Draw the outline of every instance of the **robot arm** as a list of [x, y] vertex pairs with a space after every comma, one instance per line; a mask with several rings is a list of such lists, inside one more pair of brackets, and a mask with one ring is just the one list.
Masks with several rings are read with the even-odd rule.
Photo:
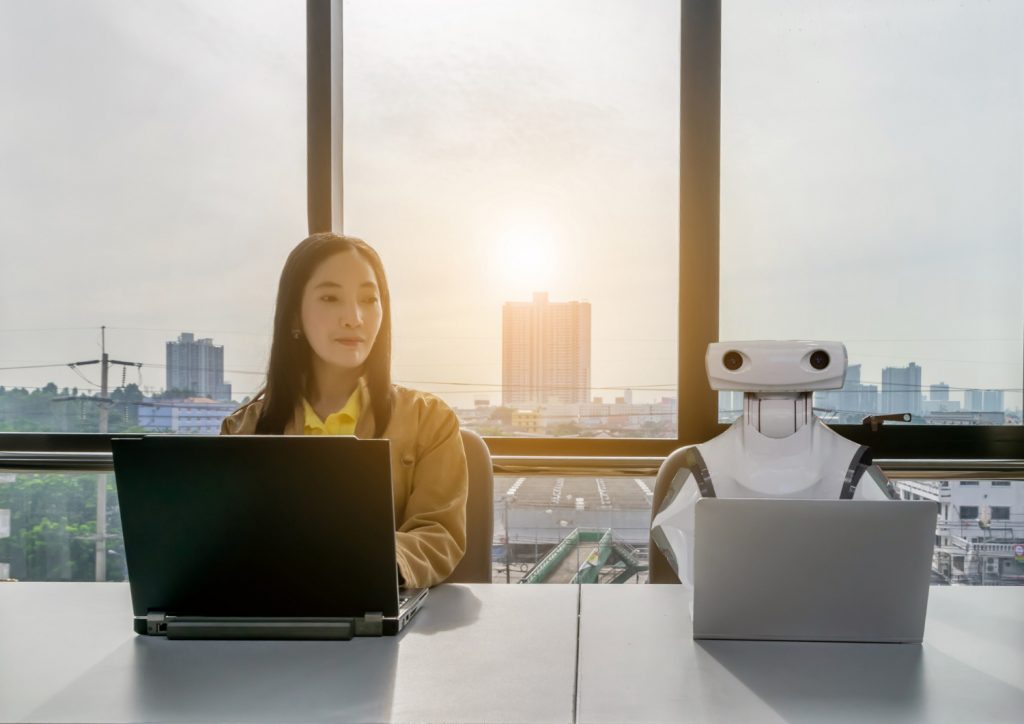
[[694, 520], [694, 507], [699, 497], [717, 497], [707, 464], [698, 445], [678, 449], [668, 456], [659, 468], [655, 489], [655, 496], [651, 530], [651, 541], [660, 551], [680, 582], [692, 588]]
[[889, 480], [877, 465], [872, 464], [866, 467], [853, 499], [862, 500], [897, 500], [898, 496]]

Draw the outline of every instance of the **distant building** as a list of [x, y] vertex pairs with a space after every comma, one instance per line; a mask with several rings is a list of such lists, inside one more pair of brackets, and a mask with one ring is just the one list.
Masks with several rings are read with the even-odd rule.
[[983, 412], [1004, 412], [1004, 394], [1003, 390], [997, 389], [984, 390], [983, 397]]
[[667, 424], [674, 429], [678, 406], [676, 398], [664, 397], [658, 403], [617, 402], [613, 404], [605, 403], [596, 398], [593, 402], [577, 404], [550, 404], [542, 408], [543, 419], [550, 424], [557, 424], [571, 422], [590, 428], [617, 427], [639, 428], [646, 423]]
[[516, 410], [512, 413], [511, 420], [512, 427], [517, 431], [529, 434], [536, 434], [540, 432], [541, 426], [540, 415], [537, 410], [529, 409], [525, 410]]
[[207, 397], [217, 400], [231, 400], [231, 385], [224, 382], [224, 348], [213, 344], [210, 338], [195, 340], [193, 333], [182, 333], [176, 342], [166, 342], [166, 389], [171, 390], [186, 390], [196, 396]]
[[966, 411], [981, 412], [1002, 412], [1004, 409], [1004, 395], [1003, 390], [995, 389], [972, 389], [964, 391], [964, 408]]
[[218, 402], [208, 398], [194, 397], [182, 400], [164, 401], [149, 399], [138, 406], [138, 424], [146, 430], [154, 432], [170, 432], [184, 434], [197, 434], [214, 435], [219, 434], [221, 421], [238, 407], [232, 402]]
[[1020, 527], [1024, 516], [1024, 487], [1007, 480], [916, 480], [895, 480], [894, 486], [903, 500], [927, 500], [937, 502], [938, 510], [933, 570], [951, 583], [996, 584], [1024, 584], [1024, 555], [1018, 555], [1018, 550], [1024, 550], [1024, 536]]
[[942, 413], [957, 413], [961, 412], [961, 405], [959, 401], [951, 400], [942, 400], [930, 399], [922, 402], [922, 409], [925, 415], [934, 415]]
[[[1006, 418], [1005, 413], [1001, 412], [966, 411], [960, 410], [951, 412], [939, 411], [932, 412], [923, 419], [926, 424], [937, 425], [949, 425], [972, 426], [982, 425], [989, 426], [1005, 424]], [[939, 404], [952, 404], [950, 403], [935, 403]]]
[[589, 303], [576, 301], [557, 303], [549, 302], [547, 293], [535, 293], [532, 302], [509, 302], [504, 304], [502, 326], [502, 365], [503, 405], [513, 407], [537, 407], [550, 403], [584, 403], [590, 399], [591, 373], [591, 308]]
[[819, 413], [827, 422], [838, 423], [859, 423], [865, 416], [879, 413], [879, 395], [877, 386], [861, 383], [861, 372], [862, 368], [860, 364], [848, 365], [843, 387], [839, 390], [830, 390], [814, 393], [814, 406], [819, 408]]
[[921, 368], [912, 362], [906, 367], [887, 367], [882, 370], [881, 413], [899, 413], [908, 412], [915, 416], [920, 416], [922, 412], [921, 375]]
[[936, 384], [930, 385], [929, 390], [929, 399], [932, 401], [949, 401], [949, 385], [943, 382]]

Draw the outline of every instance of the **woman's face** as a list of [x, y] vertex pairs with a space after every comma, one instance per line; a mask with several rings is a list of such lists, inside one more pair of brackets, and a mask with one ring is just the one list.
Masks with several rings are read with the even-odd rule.
[[383, 312], [375, 274], [370, 264], [357, 251], [345, 251], [327, 258], [315, 270], [304, 288], [301, 306], [301, 325], [303, 333], [314, 353], [322, 362], [345, 371], [351, 371], [361, 367], [370, 353], [380, 328]]

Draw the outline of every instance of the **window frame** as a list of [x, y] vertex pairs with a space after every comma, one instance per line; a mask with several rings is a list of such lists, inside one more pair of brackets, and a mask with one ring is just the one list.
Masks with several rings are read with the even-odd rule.
[[[721, 44], [721, 0], [681, 0], [680, 72], [679, 283], [677, 378], [677, 438], [622, 438], [612, 439], [484, 437], [492, 456], [517, 459], [523, 467], [546, 464], [541, 458], [584, 457], [594, 459], [661, 458], [679, 447], [708, 440], [729, 427], [718, 422], [718, 398], [705, 382], [704, 355], [708, 344], [719, 340], [719, 237]], [[309, 232], [344, 228], [343, 189], [343, 5], [341, 0], [307, 0], [307, 203]], [[934, 461], [929, 470], [964, 470], [963, 460], [1020, 461], [1024, 447], [1024, 425], [956, 427], [885, 425], [876, 430], [857, 425], [833, 425], [834, 431], [870, 449], [876, 459]], [[95, 433], [0, 433], [0, 468], [20, 455], [66, 453], [74, 465], [95, 465], [88, 455], [109, 455], [111, 435]]]

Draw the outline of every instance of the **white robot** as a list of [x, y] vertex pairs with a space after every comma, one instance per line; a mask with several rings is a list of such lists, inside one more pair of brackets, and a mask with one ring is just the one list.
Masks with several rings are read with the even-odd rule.
[[813, 391], [842, 388], [847, 367], [846, 347], [839, 342], [788, 341], [712, 342], [706, 354], [706, 367], [711, 389], [744, 391], [744, 413], [722, 434], [706, 442], [674, 452], [664, 465], [678, 468], [652, 523], [652, 538], [684, 585], [693, 588], [694, 505], [700, 497], [741, 498], [847, 499], [885, 500], [897, 497], [886, 476], [871, 461], [870, 450], [835, 433], [812, 412]]

